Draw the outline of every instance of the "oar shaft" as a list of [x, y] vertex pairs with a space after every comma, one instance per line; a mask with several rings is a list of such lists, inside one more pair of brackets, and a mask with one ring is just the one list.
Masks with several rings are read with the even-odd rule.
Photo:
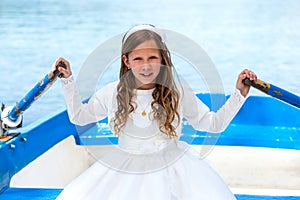
[[26, 110], [31, 106], [31, 104], [39, 98], [52, 84], [56, 79], [56, 76], [54, 76], [53, 72], [51, 72], [48, 74], [35, 85], [20, 101], [16, 103], [16, 104], [10, 112], [9, 111], [8, 117], [10, 120], [15, 121], [16, 121], [19, 116]]
[[52, 71], [49, 73], [34, 86], [20, 101], [16, 103], [16, 104], [8, 114], [8, 119], [12, 121], [16, 121], [21, 114], [30, 107], [32, 103], [36, 101], [55, 81], [58, 75], [59, 76], [60, 76], [60, 72], [58, 71], [58, 67], [65, 67], [64, 63], [60, 62], [56, 69], [53, 73]]
[[248, 78], [243, 81], [243, 82], [248, 85], [252, 86], [257, 89], [271, 96], [290, 104], [296, 107], [300, 108], [300, 97], [288, 91], [274, 85], [260, 80], [252, 81]]

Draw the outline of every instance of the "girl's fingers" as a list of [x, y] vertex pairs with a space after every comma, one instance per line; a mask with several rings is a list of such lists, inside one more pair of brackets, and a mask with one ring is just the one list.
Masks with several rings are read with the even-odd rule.
[[72, 73], [70, 67], [70, 63], [65, 59], [61, 57], [59, 58], [55, 61], [53, 65], [52, 70], [55, 71], [59, 63], [62, 62], [66, 65], [66, 68], [60, 67], [58, 67], [58, 70], [62, 73], [64, 78], [68, 78]]
[[256, 80], [257, 78], [256, 74], [250, 70], [246, 69], [241, 72], [241, 73], [243, 76], [243, 78], [249, 78], [251, 80]]

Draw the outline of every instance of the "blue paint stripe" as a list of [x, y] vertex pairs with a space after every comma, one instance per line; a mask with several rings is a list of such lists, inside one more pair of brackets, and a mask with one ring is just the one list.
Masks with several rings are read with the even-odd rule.
[[[19, 199], [26, 200], [53, 200], [61, 193], [62, 189], [50, 189], [30, 188], [10, 188], [0, 195], [0, 200], [21, 200]], [[255, 195], [237, 194], [235, 195], [237, 199], [238, 200], [299, 200], [300, 198], [299, 196], [275, 196]]]

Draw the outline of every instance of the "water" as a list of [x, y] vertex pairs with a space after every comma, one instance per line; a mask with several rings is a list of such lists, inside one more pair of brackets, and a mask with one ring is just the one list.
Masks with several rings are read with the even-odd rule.
[[[151, 23], [185, 35], [196, 42], [204, 49], [214, 62], [222, 79], [226, 93], [230, 94], [234, 87], [237, 75], [244, 68], [249, 68], [257, 73], [260, 78], [300, 95], [300, 62], [299, 58], [300, 48], [300, 1], [288, 0], [259, 1], [247, 0], [225, 1], [197, 0], [187, 1], [157, 0], [136, 2], [132, 0], [124, 1], [89, 0], [75, 1], [68, 0], [64, 1], [54, 0], [45, 1], [33, 0], [0, 0], [0, 9], [0, 101], [8, 105], [12, 105], [25, 95], [27, 91], [49, 71], [56, 58], [62, 56], [70, 60], [75, 77], [86, 58], [99, 44], [114, 36], [127, 30], [134, 25], [142, 23]], [[60, 83], [56, 82], [24, 115], [24, 124], [29, 124], [42, 117], [48, 116], [65, 107]], [[194, 73], [185, 73], [185, 79], [195, 80]], [[251, 95], [264, 95], [252, 90]]]

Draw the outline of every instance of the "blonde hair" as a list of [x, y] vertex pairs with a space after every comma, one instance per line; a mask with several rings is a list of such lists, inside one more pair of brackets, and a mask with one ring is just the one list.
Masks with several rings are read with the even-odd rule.
[[[171, 137], [176, 137], [177, 135], [175, 130], [180, 122], [180, 116], [178, 111], [179, 101], [179, 93], [173, 78], [173, 67], [170, 56], [170, 53], [160, 35], [150, 30], [139, 30], [129, 35], [125, 35], [123, 39], [122, 52], [122, 56], [125, 55], [128, 59], [128, 54], [134, 50], [137, 46], [146, 41], [153, 40], [156, 44], [161, 54], [162, 60], [160, 71], [155, 83], [155, 88], [152, 94], [153, 100], [151, 104], [154, 120], [158, 121], [160, 131]], [[115, 133], [120, 134], [121, 129], [124, 127], [128, 119], [129, 114], [135, 110], [135, 104], [132, 100], [134, 89], [136, 89], [136, 85], [134, 76], [131, 70], [127, 68], [122, 59], [121, 60], [121, 66], [119, 75], [120, 81], [117, 87], [117, 110], [113, 119]]]

